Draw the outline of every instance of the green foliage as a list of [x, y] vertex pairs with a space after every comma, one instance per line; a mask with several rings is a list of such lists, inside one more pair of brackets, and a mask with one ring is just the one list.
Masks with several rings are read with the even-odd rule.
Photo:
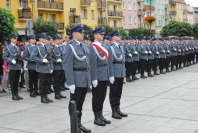
[[37, 36], [42, 33], [44, 32], [48, 35], [53, 36], [57, 33], [58, 29], [57, 25], [55, 23], [47, 21], [44, 21], [40, 19], [37, 19], [34, 23], [33, 21], [33, 26], [34, 34]]
[[197, 23], [193, 25], [193, 37], [194, 37], [198, 38], [198, 23]]
[[14, 26], [15, 21], [14, 23], [15, 18], [14, 17], [9, 10], [7, 10], [4, 8], [0, 8], [0, 42], [2, 42], [2, 43], [7, 40], [8, 40], [8, 36], [12, 33], [16, 33], [16, 30]]
[[128, 34], [125, 30], [121, 29], [120, 32], [123, 37], [127, 37], [128, 35]]
[[150, 31], [151, 30], [142, 28], [139, 28], [135, 29], [130, 29], [129, 32], [129, 36], [134, 37], [140, 37], [144, 36], [149, 37], [150, 35]]
[[185, 36], [192, 36], [193, 32], [192, 25], [188, 23], [184, 22], [180, 22], [172, 21], [174, 22], [170, 22], [167, 26], [166, 24], [162, 29], [160, 33], [161, 35], [161, 36], [165, 37], [170, 36], [176, 36], [180, 37]]

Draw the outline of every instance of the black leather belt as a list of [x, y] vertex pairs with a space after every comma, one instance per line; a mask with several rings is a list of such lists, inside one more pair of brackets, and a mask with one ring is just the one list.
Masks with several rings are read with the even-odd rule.
[[123, 62], [113, 62], [113, 64], [123, 64]]
[[89, 68], [73, 68], [73, 71], [89, 71]]
[[98, 67], [102, 67], [107, 66], [107, 64], [103, 64], [101, 65], [97, 65]]

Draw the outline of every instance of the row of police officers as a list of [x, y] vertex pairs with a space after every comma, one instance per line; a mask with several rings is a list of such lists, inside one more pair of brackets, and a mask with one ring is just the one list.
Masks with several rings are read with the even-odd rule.
[[[28, 36], [29, 44], [25, 49], [22, 56], [20, 48], [16, 45], [17, 37], [15, 34], [10, 35], [10, 44], [7, 45], [4, 52], [3, 57], [8, 63], [10, 71], [10, 81], [12, 93], [12, 99], [17, 100], [24, 99], [18, 95], [18, 88], [17, 88], [22, 66], [22, 60], [28, 61], [27, 67], [29, 72], [29, 78], [30, 96], [35, 97], [40, 92], [42, 103], [54, 102], [48, 96], [48, 91], [50, 88], [52, 77], [53, 79], [53, 86], [55, 93], [55, 99], [67, 98], [61, 94], [61, 87], [65, 80], [70, 92], [70, 100], [74, 100], [76, 103], [76, 107], [79, 112], [78, 115], [78, 122], [79, 132], [90, 132], [92, 131], [81, 124], [82, 111], [83, 105], [88, 89], [92, 87], [92, 107], [95, 118], [93, 123], [100, 126], [104, 126], [111, 123], [111, 121], [106, 119], [103, 114], [103, 106], [107, 90], [107, 86], [110, 86], [109, 100], [112, 110], [112, 117], [116, 119], [121, 119], [128, 116], [128, 115], [120, 110], [120, 102], [122, 94], [124, 79], [126, 75], [127, 82], [138, 79], [136, 75], [139, 71], [141, 78], [146, 78], [144, 73], [147, 72], [149, 77], [153, 77], [155, 75], [159, 75], [158, 68], [161, 74], [179, 69], [197, 62], [198, 46], [197, 41], [190, 38], [175, 38], [177, 37], [154, 39], [144, 37], [136, 38], [127, 37], [122, 39], [119, 30], [113, 31], [110, 36], [104, 36], [105, 32], [103, 27], [97, 28], [93, 30], [94, 40], [91, 44], [90, 37], [84, 34], [83, 24], [71, 28], [71, 41], [64, 46], [61, 35], [57, 34], [52, 37], [43, 33], [38, 36], [39, 42], [36, 46], [36, 37], [33, 35]], [[152, 73], [153, 69], [154, 75]]]

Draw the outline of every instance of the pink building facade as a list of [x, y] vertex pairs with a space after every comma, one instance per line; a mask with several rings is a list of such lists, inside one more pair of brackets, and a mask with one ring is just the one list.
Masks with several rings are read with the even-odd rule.
[[144, 26], [143, 23], [144, 23], [143, 18], [144, 20], [143, 4], [143, 0], [123, 0], [123, 29], [127, 30], [136, 28], [140, 28]]

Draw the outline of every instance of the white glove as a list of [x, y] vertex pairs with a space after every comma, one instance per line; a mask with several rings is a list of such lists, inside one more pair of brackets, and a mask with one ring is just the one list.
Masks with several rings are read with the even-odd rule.
[[71, 94], [74, 94], [75, 92], [75, 85], [71, 85], [67, 87], [70, 89]]
[[132, 57], [132, 54], [129, 54], [130, 57]]
[[145, 51], [146, 54], [149, 54], [147, 53], [149, 52]]
[[114, 77], [109, 77], [110, 83], [113, 84], [115, 80]]
[[14, 64], [15, 66], [16, 62], [15, 60], [14, 60], [12, 60], [12, 64]]
[[49, 61], [47, 59], [43, 59], [43, 63], [47, 63]]
[[56, 61], [61, 63], [62, 61], [62, 59], [59, 59]]
[[50, 74], [53, 73], [53, 69], [52, 71], [51, 69]]
[[93, 80], [92, 83], [94, 88], [96, 88], [98, 84], [98, 80]]

